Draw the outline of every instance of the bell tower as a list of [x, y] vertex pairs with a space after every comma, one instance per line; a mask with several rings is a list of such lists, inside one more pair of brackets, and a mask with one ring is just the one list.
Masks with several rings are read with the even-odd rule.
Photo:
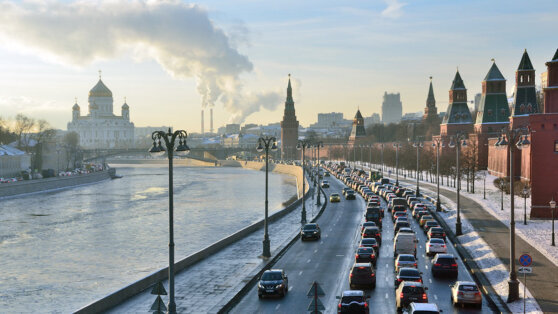
[[291, 85], [290, 74], [289, 75], [287, 90], [287, 95], [286, 99], [283, 119], [281, 122], [281, 149], [282, 159], [298, 159], [296, 153], [297, 152], [296, 147], [298, 139], [298, 131], [299, 123], [296, 117], [294, 105], [294, 101], [292, 95], [292, 89]]

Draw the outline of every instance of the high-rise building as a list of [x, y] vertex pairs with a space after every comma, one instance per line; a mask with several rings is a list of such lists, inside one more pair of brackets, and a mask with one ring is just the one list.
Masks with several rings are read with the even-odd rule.
[[281, 149], [282, 159], [290, 158], [294, 158], [294, 156], [299, 156], [296, 153], [296, 147], [298, 139], [298, 131], [299, 123], [296, 117], [294, 105], [294, 101], [292, 95], [292, 90], [290, 78], [290, 73], [288, 83], [283, 120], [281, 122]]
[[402, 104], [400, 98], [400, 93], [389, 94], [385, 92], [383, 97], [382, 110], [382, 121], [384, 124], [395, 123], [399, 123], [401, 119], [402, 115]]

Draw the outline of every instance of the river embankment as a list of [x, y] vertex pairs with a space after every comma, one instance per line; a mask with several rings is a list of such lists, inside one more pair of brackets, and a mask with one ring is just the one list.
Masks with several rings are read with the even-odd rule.
[[47, 178], [30, 180], [26, 180], [8, 183], [0, 184], [0, 199], [4, 198], [13, 197], [29, 194], [46, 192], [70, 188], [99, 182], [110, 179], [116, 169], [108, 169], [101, 171], [94, 172], [87, 174], [78, 174], [70, 176], [64, 176]]

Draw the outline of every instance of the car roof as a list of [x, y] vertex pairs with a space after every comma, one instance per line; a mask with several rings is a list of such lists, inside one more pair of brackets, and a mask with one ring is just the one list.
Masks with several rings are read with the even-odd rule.
[[453, 254], [438, 254], [437, 253], [436, 258], [455, 258]]
[[410, 231], [410, 233], [414, 233], [414, 232], [411, 228], [405, 227], [403, 227], [399, 229], [399, 232], [401, 232], [405, 233]]
[[457, 281], [456, 284], [461, 285], [475, 285], [476, 287], [476, 283], [471, 281]]
[[364, 291], [360, 290], [345, 290], [347, 291], [343, 291], [342, 294], [344, 296], [364, 296]]
[[398, 257], [404, 256], [409, 257], [413, 257], [414, 259], [414, 255], [412, 254], [399, 254]]
[[415, 310], [426, 311], [440, 311], [435, 303], [414, 303], [414, 302], [410, 304], [412, 305]]
[[306, 224], [304, 225], [306, 226], [317, 226], [317, 223], [308, 223]]
[[281, 272], [284, 270], [280, 269], [269, 269], [271, 270], [266, 270], [265, 273], [269, 273], [269, 272], [273, 273], [277, 272]]
[[404, 281], [401, 283], [405, 286], [416, 286], [423, 287], [423, 283], [410, 281]]
[[352, 266], [355, 267], [372, 267], [371, 263], [356, 263]]

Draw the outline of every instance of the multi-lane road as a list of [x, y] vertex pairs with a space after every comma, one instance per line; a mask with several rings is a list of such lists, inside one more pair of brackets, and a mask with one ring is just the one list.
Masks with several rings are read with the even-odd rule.
[[[365, 201], [359, 195], [355, 201], [342, 199], [340, 203], [328, 203], [327, 207], [318, 222], [322, 231], [321, 241], [297, 241], [277, 262], [272, 268], [284, 269], [289, 278], [289, 293], [283, 298], [270, 298], [258, 299], [256, 285], [241, 300], [230, 313], [305, 313], [311, 301], [306, 295], [314, 281], [318, 282], [326, 294], [319, 298], [326, 308], [325, 313], [335, 313], [337, 305], [336, 296], [340, 296], [343, 290], [349, 290], [348, 278], [360, 237], [361, 224], [364, 220]], [[370, 296], [370, 313], [391, 313], [395, 311], [394, 266], [393, 243], [394, 233], [392, 220], [386, 210], [382, 231], [382, 243], [376, 267], [377, 287], [367, 292]], [[449, 286], [455, 279], [432, 278], [430, 267], [430, 259], [424, 255], [427, 237], [414, 220], [410, 219], [418, 239], [417, 250], [418, 268], [423, 274], [423, 280], [428, 289], [429, 302], [437, 304], [444, 313], [469, 313], [492, 312], [484, 299], [482, 309], [462, 308], [454, 308], [451, 303]], [[331, 176], [329, 180], [331, 186], [326, 191], [327, 196], [332, 193], [340, 193], [345, 184]], [[473, 280], [462, 262], [458, 259], [459, 271], [458, 280]], [[450, 243], [448, 243], [448, 252], [458, 256]], [[386, 204], [382, 200], [382, 205], [385, 209]]]

